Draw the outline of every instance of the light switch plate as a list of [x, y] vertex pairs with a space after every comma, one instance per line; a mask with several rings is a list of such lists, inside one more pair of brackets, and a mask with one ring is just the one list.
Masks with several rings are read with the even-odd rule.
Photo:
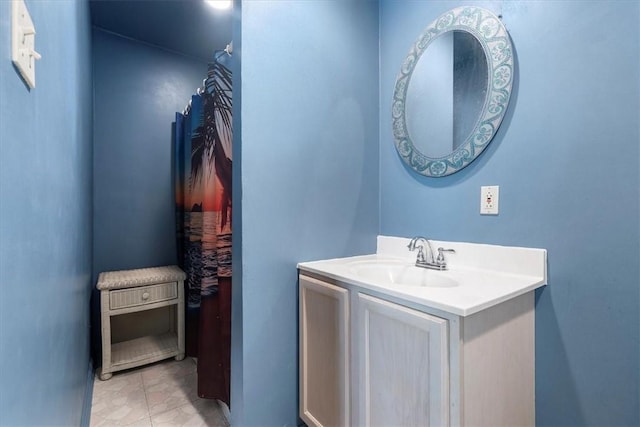
[[35, 28], [25, 4], [23, 0], [12, 0], [12, 61], [20, 73], [20, 74], [30, 88], [35, 88], [35, 61], [41, 57], [35, 50]]
[[497, 215], [499, 212], [499, 186], [481, 186], [481, 194], [480, 213], [484, 215]]

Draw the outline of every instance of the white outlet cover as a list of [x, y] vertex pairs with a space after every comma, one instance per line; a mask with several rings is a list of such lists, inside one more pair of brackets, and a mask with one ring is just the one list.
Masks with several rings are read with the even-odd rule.
[[481, 186], [480, 214], [487, 215], [498, 215], [499, 211], [499, 186]]

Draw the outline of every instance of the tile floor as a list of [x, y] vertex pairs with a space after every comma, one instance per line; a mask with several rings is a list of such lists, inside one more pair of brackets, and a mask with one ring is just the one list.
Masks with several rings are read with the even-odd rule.
[[96, 376], [94, 383], [90, 426], [133, 426], [137, 427], [202, 426], [215, 426], [228, 427], [229, 424], [220, 405], [215, 400], [201, 399], [197, 396], [196, 362], [190, 357], [178, 362], [173, 359], [134, 369], [115, 373], [110, 380], [102, 381]]

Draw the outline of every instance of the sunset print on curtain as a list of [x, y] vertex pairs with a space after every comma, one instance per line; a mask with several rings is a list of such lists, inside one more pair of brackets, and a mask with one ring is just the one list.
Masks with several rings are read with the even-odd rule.
[[192, 97], [190, 109], [184, 114], [176, 113], [175, 133], [176, 149], [175, 156], [177, 240], [179, 264], [187, 274], [186, 287], [187, 302], [186, 313], [186, 351], [188, 356], [198, 357], [198, 393], [200, 397], [220, 399], [229, 405], [230, 370], [231, 260], [232, 235], [231, 228], [232, 191], [231, 182], [232, 158], [232, 97], [231, 72], [228, 67], [229, 55], [223, 52], [217, 54], [214, 62], [210, 63], [204, 89]]

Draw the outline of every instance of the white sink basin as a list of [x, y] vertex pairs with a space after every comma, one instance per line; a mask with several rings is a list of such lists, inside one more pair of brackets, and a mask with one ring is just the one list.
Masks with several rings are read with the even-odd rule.
[[416, 253], [408, 251], [407, 245], [411, 239], [378, 235], [377, 252], [373, 254], [298, 263], [301, 275], [307, 273], [335, 280], [357, 292], [368, 290], [385, 294], [410, 304], [415, 304], [461, 316], [468, 316], [490, 307], [541, 287], [547, 283], [547, 255], [544, 249], [512, 247], [460, 242], [431, 241], [432, 246], [454, 249], [455, 253], [446, 254], [447, 271], [431, 270], [415, 266]]
[[388, 285], [397, 285], [440, 288], [455, 287], [459, 285], [457, 281], [448, 276], [446, 271], [442, 272], [419, 267], [400, 260], [396, 261], [392, 260], [376, 261], [369, 260], [365, 261], [355, 261], [348, 264], [347, 267], [349, 272], [365, 280]]

